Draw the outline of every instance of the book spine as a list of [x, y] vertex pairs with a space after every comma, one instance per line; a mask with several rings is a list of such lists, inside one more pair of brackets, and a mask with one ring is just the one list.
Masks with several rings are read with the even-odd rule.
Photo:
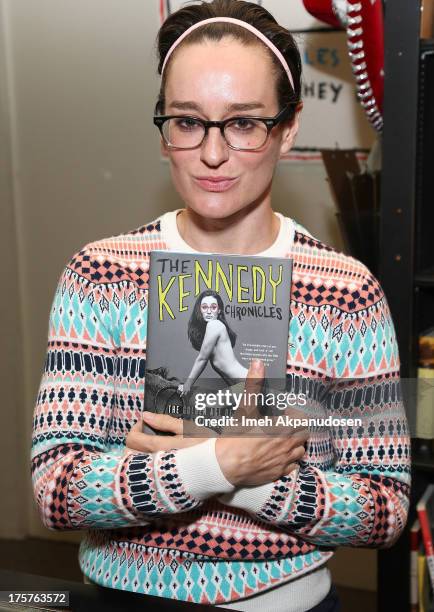
[[419, 551], [420, 529], [420, 524], [417, 520], [410, 530], [410, 600], [411, 612], [418, 612], [418, 559]]
[[410, 561], [410, 608], [411, 612], [418, 612], [419, 605], [418, 604], [418, 577], [417, 573], [418, 569], [418, 553], [412, 551]]
[[[143, 411], [154, 412], [158, 412], [156, 407], [155, 396], [148, 387], [147, 383], [148, 377], [147, 373], [148, 367], [148, 358], [154, 344], [153, 338], [155, 331], [149, 323], [153, 309], [149, 288], [156, 282], [152, 280], [153, 270], [152, 264], [154, 257], [154, 253], [151, 251], [149, 262], [149, 279], [147, 299], [147, 317], [146, 350], [145, 376], [144, 389], [144, 404]], [[171, 435], [170, 432], [166, 432], [161, 430], [155, 429], [143, 421], [142, 428], [142, 432], [149, 435]]]
[[417, 373], [418, 378], [417, 385], [417, 410], [416, 433], [416, 438], [429, 439], [434, 439], [434, 412], [432, 408], [434, 400], [434, 364], [427, 366], [419, 365]]
[[421, 7], [420, 38], [424, 39], [428, 39], [433, 37], [434, 12], [434, 6], [432, 0], [422, 0]]
[[427, 564], [432, 588], [434, 589], [434, 551], [430, 525], [429, 518], [426, 508], [418, 508], [418, 513], [426, 556]]
[[419, 553], [418, 560], [418, 598], [419, 602], [418, 607], [418, 612], [426, 612], [425, 605], [425, 595], [424, 591], [425, 585], [426, 561], [426, 557], [423, 553]]

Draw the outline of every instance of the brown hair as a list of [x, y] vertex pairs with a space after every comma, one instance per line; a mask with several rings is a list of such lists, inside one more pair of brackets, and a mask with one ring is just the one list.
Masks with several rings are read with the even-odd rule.
[[[280, 108], [291, 104], [293, 110], [292, 119], [300, 102], [301, 94], [301, 59], [296, 43], [288, 30], [277, 23], [274, 17], [263, 7], [253, 3], [242, 0], [215, 0], [211, 2], [203, 1], [199, 4], [185, 6], [168, 17], [160, 28], [157, 39], [157, 50], [159, 58], [158, 71], [160, 75], [166, 55], [174, 42], [190, 27], [196, 23], [209, 18], [218, 17], [229, 17], [245, 21], [259, 30], [277, 47], [284, 57], [291, 71], [294, 82], [294, 91], [291, 86], [286, 73], [277, 57], [252, 33], [239, 26], [229, 23], [213, 23], [205, 25], [192, 32], [179, 46], [196, 43], [206, 40], [220, 41], [224, 36], [231, 36], [245, 45], [257, 44], [262, 46], [268, 53], [277, 75], [277, 95]], [[173, 57], [172, 55], [165, 69], [155, 110], [155, 114], [163, 114], [165, 105], [165, 88], [168, 71]]]

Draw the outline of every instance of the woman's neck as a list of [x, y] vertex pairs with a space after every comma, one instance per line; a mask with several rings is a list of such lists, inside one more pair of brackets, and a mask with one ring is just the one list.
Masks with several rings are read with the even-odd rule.
[[243, 209], [231, 216], [221, 219], [211, 219], [202, 217], [190, 208], [185, 208], [178, 214], [176, 219], [178, 230], [183, 240], [193, 249], [200, 252], [239, 253], [237, 254], [253, 255], [269, 248], [275, 241], [279, 233], [280, 225], [280, 220], [274, 213], [269, 205], [265, 206], [257, 206], [251, 209]]

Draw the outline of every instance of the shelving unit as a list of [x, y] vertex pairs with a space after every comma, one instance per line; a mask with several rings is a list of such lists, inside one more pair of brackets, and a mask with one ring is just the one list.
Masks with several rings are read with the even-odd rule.
[[[417, 344], [419, 332], [434, 324], [434, 170], [432, 160], [434, 152], [434, 41], [420, 41], [420, 0], [385, 0], [385, 89], [382, 184], [380, 230], [379, 277], [391, 309], [399, 344], [402, 378], [415, 379], [417, 374]], [[395, 546], [378, 552], [378, 611], [409, 612], [409, 528], [416, 516], [415, 505], [428, 483], [434, 482], [434, 460], [420, 455], [412, 439], [412, 485], [410, 514], [406, 530]], [[411, 423], [415, 421], [415, 414], [407, 414]], [[406, 410], [415, 410], [409, 405]]]
[[421, 287], [425, 287], [434, 288], [434, 269], [429, 269], [418, 273], [415, 277], [415, 282], [416, 286]]
[[434, 459], [421, 456], [416, 452], [413, 456], [412, 459], [413, 468], [419, 470], [428, 471], [430, 472], [434, 471]]

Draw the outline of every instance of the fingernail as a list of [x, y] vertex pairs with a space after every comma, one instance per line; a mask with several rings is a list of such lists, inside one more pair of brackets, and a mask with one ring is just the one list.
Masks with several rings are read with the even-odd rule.
[[154, 413], [148, 411], [144, 411], [143, 414], [143, 418], [146, 420], [153, 420], [155, 416]]
[[257, 359], [254, 359], [252, 362], [252, 370], [255, 371], [259, 371], [261, 367], [262, 363], [261, 360]]

